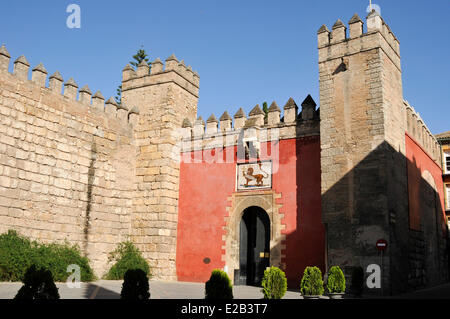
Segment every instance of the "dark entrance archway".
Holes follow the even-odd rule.
[[[243,216],[240,222],[240,244],[239,261],[240,265],[239,270],[239,284],[245,285],[260,286],[264,271],[270,264],[270,219],[266,212],[260,207],[253,206],[244,210]]]

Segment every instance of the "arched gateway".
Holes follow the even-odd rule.
[[[285,226],[280,222],[284,215],[279,213],[279,208],[282,206],[275,201],[282,196],[270,190],[256,192],[234,193],[229,199],[231,205],[227,209],[229,215],[226,219],[224,230],[225,232],[224,236],[225,244],[222,259],[234,284],[243,285],[258,285],[260,282],[266,267],[271,266],[275,266],[284,268],[285,265],[280,262],[283,256],[281,242],[286,239],[285,235],[281,233]]]
[[[239,253],[239,279],[234,282],[240,284],[253,285],[260,286],[264,271],[270,264],[270,219],[266,212],[261,207],[253,206],[244,210],[240,223],[239,230],[240,234]]]

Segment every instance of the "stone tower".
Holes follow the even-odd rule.
[[[321,133],[322,217],[327,229],[327,265],[344,265],[346,275],[350,275],[354,266],[361,266],[365,269],[370,264],[381,264],[380,254],[375,247],[377,239],[384,239],[388,241],[389,248],[384,257],[382,270],[383,282],[389,283],[394,290],[401,286],[407,269],[407,259],[404,254],[408,236],[407,227],[396,227],[396,225],[408,225],[406,164],[405,151],[406,112],[403,102],[399,42],[377,11],[372,11],[367,18],[367,32],[363,31],[363,22],[356,13],[349,22],[349,29],[339,20],[333,25],[331,33],[324,24],[318,31]]]
[[[196,117],[199,86],[199,76],[190,66],[186,67],[184,62],[179,62],[173,54],[165,62],[165,68],[161,60],[157,59],[152,63],[151,72],[147,62],[139,64],[136,71],[128,65],[123,69],[122,90],[122,105],[127,106],[139,106],[139,119],[134,131],[137,151],[136,164],[136,192],[133,202],[133,211],[131,228],[132,240],[142,250],[152,269],[152,275],[156,278],[166,280],[176,280],[176,267],[175,262],[178,213],[179,175],[179,149],[177,149],[178,131],[182,124],[184,118],[188,118],[192,123]]]

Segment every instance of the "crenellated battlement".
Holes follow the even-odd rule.
[[[124,105],[120,105],[111,97],[107,102],[99,90],[93,95],[88,85],[83,86],[80,90],[78,85],[72,77],[65,82],[59,71],[55,71],[49,78],[49,83],[47,88],[46,84],[48,72],[42,62],[31,70],[31,80],[29,77],[29,71],[30,65],[25,56],[23,54],[13,62],[13,76],[22,81],[29,82],[39,87],[47,89],[52,92],[58,94],[63,98],[68,100],[77,102],[86,107],[90,107],[99,111],[103,112],[110,118],[117,118],[122,125],[126,128],[137,122],[136,118],[139,112],[130,112],[129,109],[137,110],[137,107],[128,107]],[[0,48],[0,72],[8,72],[11,56],[3,44]]]
[[[294,100],[291,97],[284,106],[284,113],[281,117],[281,110],[275,101],[270,105],[266,120],[265,115],[258,104],[248,113],[248,118],[241,107],[234,116],[234,121],[227,111],[224,112],[218,121],[214,113],[209,117],[206,122],[200,117],[193,123],[187,118],[184,119],[182,125],[182,152],[196,150],[230,146],[239,144],[239,139],[249,132],[253,132],[259,142],[265,142],[274,140],[295,138],[301,136],[308,136],[319,135],[319,109],[316,110],[316,104],[310,95],[301,103],[302,108],[300,114]]]
[[[366,22],[368,31],[364,32],[364,23],[356,13],[353,16],[348,22],[349,32],[347,32],[347,28],[343,22],[339,19],[335,22],[330,32],[326,25],[322,25],[318,31],[319,63],[340,58],[363,51],[370,50],[376,48],[381,48],[390,58],[399,70],[401,70],[400,59],[400,45],[399,41],[381,16],[374,10],[367,16]]]
[[[440,166],[440,146],[437,140],[431,132],[425,123],[422,119],[419,113],[406,101],[404,101],[404,105],[406,109],[407,132],[410,136],[414,138],[416,142],[420,144],[422,147],[435,162]]]
[[[192,70],[191,66],[186,66],[184,60],[178,61],[174,54],[173,54],[165,60],[165,64],[158,58],[153,61],[151,69],[145,61],[142,62],[138,65],[136,70],[129,64],[123,69],[122,84],[122,91],[126,91],[139,88],[171,82],[176,84],[196,97],[198,97],[199,85],[199,80],[200,78],[197,72]]]

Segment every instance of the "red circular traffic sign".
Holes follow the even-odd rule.
[[[387,245],[388,245],[387,241],[383,239],[379,239],[376,243],[376,248],[381,251],[383,251],[387,249]]]

